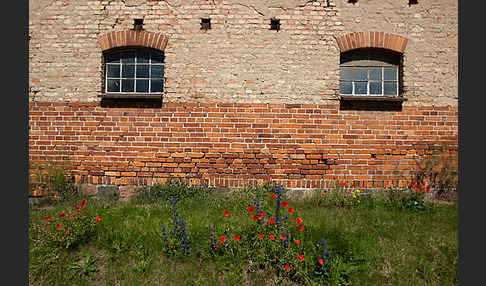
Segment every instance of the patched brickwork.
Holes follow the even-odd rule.
[[[31,0],[29,4],[29,155],[31,166],[70,162],[73,168],[72,174],[78,183],[125,186],[161,183],[171,177],[187,178],[190,182],[232,187],[262,181],[269,177],[289,187],[320,187],[323,181],[338,176],[364,188],[406,184],[412,175],[418,159],[433,145],[449,145],[452,153],[457,151],[457,81],[458,65],[457,42],[457,0],[427,0],[408,6],[408,0],[359,1],[355,4],[334,0],[210,0],[172,0],[168,1],[124,0],[117,1]],[[402,53],[401,88],[405,102],[339,101],[339,75],[340,53],[352,49],[375,47]],[[145,46],[165,51],[163,100],[107,99],[103,93],[103,52],[127,46]],[[134,19],[143,19],[143,31],[133,31]],[[211,19],[211,29],[201,29],[201,18]],[[279,19],[280,30],[270,30],[271,18]]]
[[[196,183],[233,187],[257,182],[270,178],[290,187],[319,187],[322,181],[337,176],[361,187],[375,187],[390,184],[408,184],[417,161],[429,145],[450,145],[453,152],[457,151],[457,107],[404,107],[402,111],[344,111],[333,105],[275,104],[214,104],[210,103],[188,104],[169,103],[158,109],[114,108],[101,108],[95,104],[30,103],[30,130],[29,143],[31,164],[38,164],[70,162],[74,167],[73,175],[78,183],[129,185],[163,183],[168,177],[179,177],[189,179]]]

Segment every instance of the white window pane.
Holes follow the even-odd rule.
[[[133,92],[134,90],[134,80],[130,79],[123,79],[122,82],[122,92]]]
[[[139,78],[149,78],[149,65],[137,65],[136,72],[136,77]]]
[[[397,82],[384,82],[384,94],[387,95],[397,95]]]
[[[151,92],[162,92],[163,88],[163,81],[161,80],[151,80]]]
[[[382,80],[382,67],[371,67],[370,70],[370,80]]]
[[[397,80],[397,68],[393,68],[385,67],[384,70],[384,80]]]
[[[134,78],[134,73],[135,69],[134,65],[128,65],[124,64],[123,66],[122,64],[122,77],[125,78]]]
[[[354,67],[354,75],[353,79],[356,80],[367,80],[368,78],[368,68],[366,67]]]
[[[370,82],[369,84],[370,94],[377,95],[379,94],[380,96],[382,93],[382,83],[381,81],[379,82]]]
[[[120,92],[120,81],[119,79],[113,80],[115,79],[108,79],[107,82],[107,92]]]
[[[353,93],[358,94],[367,94],[367,82],[354,82],[355,92]]]
[[[341,82],[340,85],[340,94],[352,94],[352,82]]]
[[[112,65],[114,64],[109,64],[111,65],[107,65],[107,77],[110,78],[120,78],[120,65],[118,64]]]
[[[352,67],[341,67],[340,72],[340,79],[343,80],[352,80]]]

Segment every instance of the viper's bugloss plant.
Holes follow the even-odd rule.
[[[172,198],[170,201],[170,211],[169,209],[170,221],[168,230],[168,234],[167,236],[165,225],[162,225],[162,234],[161,234],[166,254],[171,255],[176,255],[180,250],[180,254],[185,255],[190,255],[190,241],[189,236],[187,232],[184,218],[180,216],[177,207],[178,198]]]

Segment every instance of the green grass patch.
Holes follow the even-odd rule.
[[[29,219],[29,277],[31,285],[298,285],[458,285],[457,203],[447,204],[434,204],[422,199],[420,209],[408,204],[409,195],[365,195],[358,193],[326,193],[318,192],[303,199],[288,199],[284,190],[273,184],[225,192],[203,187],[193,187],[174,182],[141,191],[138,197],[128,202],[116,202],[88,199],[83,203],[79,201],[57,203],[47,208],[31,209]]]

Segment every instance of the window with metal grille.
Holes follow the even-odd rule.
[[[342,53],[340,60],[340,95],[349,96],[379,96],[394,97],[399,95],[400,85],[400,67],[401,55],[384,50],[378,49],[360,49]]]
[[[160,94],[163,92],[164,80],[164,53],[153,49],[143,48],[132,48],[111,52],[104,55],[105,63],[105,92],[111,94]]]

